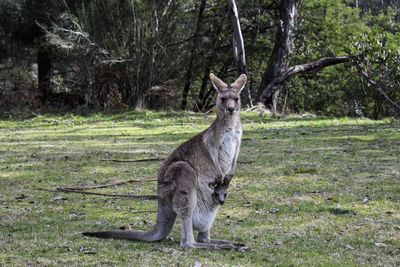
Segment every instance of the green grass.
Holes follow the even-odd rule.
[[[311,119],[291,118],[272,119],[253,113],[242,113],[244,134],[237,172],[232,182],[227,203],[221,208],[214,225],[212,233],[215,238],[236,240],[247,244],[251,249],[244,253],[229,251],[197,251],[179,248],[180,230],[179,223],[175,226],[170,239],[157,243],[146,243],[88,238],[81,236],[81,231],[113,229],[130,226],[134,229],[149,229],[155,220],[156,202],[87,195],[58,193],[36,190],[37,188],[54,189],[58,186],[75,186],[131,179],[149,179],[155,177],[160,163],[156,161],[129,163],[118,163],[101,159],[136,159],[150,157],[166,157],[179,144],[207,127],[213,119],[213,115],[182,113],[131,112],[120,115],[62,116],[48,115],[22,120],[7,118],[0,119],[0,266],[193,266],[197,260],[205,266],[356,266],[365,264],[371,266],[400,266],[400,122],[385,120],[315,118]],[[112,193],[155,194],[156,182],[149,182],[125,185],[96,191]]]

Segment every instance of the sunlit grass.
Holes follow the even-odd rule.
[[[206,128],[214,116],[188,113],[133,112],[115,115],[94,114],[89,116],[71,115],[41,115],[28,119],[0,118],[0,266],[54,266],[58,265],[85,266],[193,266],[196,260],[207,266],[264,266],[268,265],[339,266],[394,266],[399,265],[400,245],[400,123],[389,119],[376,121],[365,119],[341,118],[303,118],[296,116],[273,118],[250,112],[242,114],[244,133],[237,173],[231,185],[227,203],[221,208],[212,232],[214,238],[231,239],[246,243],[252,248],[247,253],[184,250],[179,248],[180,228],[179,220],[169,239],[159,243],[146,243],[84,238],[79,233],[88,230],[116,229],[129,226],[134,229],[149,229],[155,220],[156,201],[144,201],[42,191],[36,189],[54,189],[58,186],[75,186],[131,179],[150,179],[156,177],[160,162],[113,162],[104,160],[119,159],[165,158],[180,143]],[[96,190],[105,193],[156,194],[156,184],[153,180],[141,183]]]

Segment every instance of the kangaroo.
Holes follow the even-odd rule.
[[[220,182],[217,181],[214,183],[209,184],[210,187],[213,188],[214,192],[213,191],[212,197],[215,203],[222,206],[225,202],[227,197],[229,185],[229,182],[226,178],[224,181]]]
[[[231,241],[210,239],[210,231],[220,205],[225,201],[227,189],[231,180],[234,175],[242,137],[242,126],[240,122],[240,93],[246,83],[247,77],[243,74],[232,84],[227,84],[211,73],[210,78],[213,86],[218,92],[216,103],[216,118],[210,127],[179,146],[170,155],[161,165],[158,176],[157,198],[158,202],[156,226],[150,231],[122,231],[84,232],[83,235],[104,238],[125,239],[139,241],[159,241],[165,238],[171,232],[176,218],[180,218],[182,222],[180,246],[185,248],[208,249],[232,249],[240,251],[247,249],[245,245]],[[197,240],[194,239],[193,229],[198,231]]]

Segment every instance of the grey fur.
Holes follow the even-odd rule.
[[[158,200],[157,221],[153,230],[147,232],[139,231],[122,231],[88,232],[82,233],[87,236],[145,241],[156,241],[164,239],[171,231],[177,216],[182,220],[182,228],[180,246],[185,247],[208,249],[235,249],[241,251],[247,249],[245,245],[230,241],[210,239],[210,231],[220,205],[225,201],[227,189],[235,172],[237,157],[239,152],[242,134],[242,126],[240,122],[240,93],[246,82],[247,78],[243,73],[234,83],[229,86],[214,75],[210,74],[211,82],[218,92],[217,103],[216,101],[217,117],[209,128],[179,146],[163,163],[159,171],[157,192]],[[194,240],[193,229],[199,231],[197,241]],[[217,185],[212,188],[212,184]]]

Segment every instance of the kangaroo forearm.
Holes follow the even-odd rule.
[[[216,172],[216,177],[221,179],[225,176],[224,175],[220,166],[218,158],[218,151],[215,149],[211,149],[211,152],[209,149],[209,152],[211,159],[213,162],[215,169],[217,173]]]
[[[224,176],[223,172],[222,171],[219,163],[218,160],[214,163],[214,164],[217,171],[217,178],[218,178],[222,179]]]

